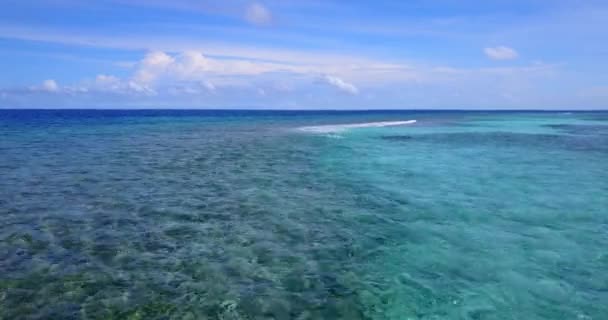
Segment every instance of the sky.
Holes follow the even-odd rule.
[[[404,0],[400,1],[276,0],[257,1],[239,0],[3,0],[0,6],[0,108],[107,108],[380,109],[608,109],[608,0]]]

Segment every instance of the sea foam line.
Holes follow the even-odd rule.
[[[372,122],[365,123],[343,124],[320,125],[318,126],[307,126],[298,128],[298,130],[306,132],[317,133],[332,133],[341,132],[350,129],[360,128],[381,127],[407,125],[416,123],[416,120],[409,120],[405,121],[394,121]]]

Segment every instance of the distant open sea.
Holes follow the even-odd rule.
[[[317,111],[170,111],[0,110],[0,319],[527,319],[608,320],[608,113],[603,112]],[[339,125],[410,120],[418,122],[399,126],[373,127]]]

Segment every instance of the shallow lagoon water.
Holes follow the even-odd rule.
[[[384,112],[348,112],[90,111],[0,111],[0,318],[44,319],[582,319],[605,319],[608,314],[608,144],[608,117],[603,113]],[[355,128],[331,134],[303,132],[297,128],[323,125],[408,120],[418,120],[411,126]]]

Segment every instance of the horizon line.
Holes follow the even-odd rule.
[[[527,112],[608,112],[608,108],[602,109],[548,109],[542,108],[536,109],[514,108],[490,108],[486,109],[466,108],[407,108],[399,109],[395,108],[381,109],[331,109],[327,108],[311,109],[297,109],[291,108],[287,109],[273,108],[156,108],[152,107],[136,108],[55,108],[6,108],[0,107],[0,111],[266,111],[297,112],[320,112],[324,111],[337,112],[373,112],[402,111],[455,111],[476,112],[501,111],[506,112],[510,111]]]

